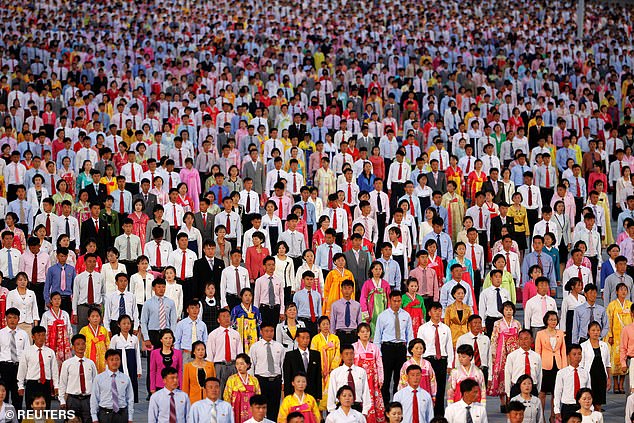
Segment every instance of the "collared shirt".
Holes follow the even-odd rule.
[[[297,309],[298,317],[305,318],[310,318],[310,306],[308,293],[308,289],[301,289],[294,294],[293,298],[293,302],[297,305]],[[322,300],[321,295],[315,289],[311,290],[311,295],[313,304],[314,312],[316,318],[322,315]],[[332,320],[335,312],[334,306],[338,302],[334,302],[331,308],[331,318]]]
[[[384,278],[393,289],[399,289],[400,285],[402,281],[402,277],[400,267],[394,259],[390,258],[386,260],[383,256],[376,260],[382,263],[384,270]]]
[[[266,274],[255,280],[254,289],[254,303],[258,308],[262,305],[271,305],[271,300],[269,297],[269,285],[273,283],[274,296],[273,303],[280,306],[280,314],[283,314],[285,310],[284,301],[284,285],[280,278],[275,275],[270,275]]]
[[[408,385],[404,388],[398,391],[394,396],[393,401],[400,402],[403,406],[403,422],[413,422],[413,405],[414,391],[416,391],[416,397],[418,402],[419,422],[429,422],[434,415],[432,398],[430,394],[419,386],[415,389]]]
[[[597,321],[601,326],[601,339],[607,335],[609,327],[606,309],[602,306],[597,304],[591,305],[587,302],[578,306],[574,310],[573,320],[572,343],[579,343],[580,338],[588,338],[587,331],[588,326],[591,321]]]
[[[440,342],[440,348],[441,346],[440,355],[442,357],[447,357],[448,363],[453,363],[454,356],[454,352],[451,331],[449,327],[440,321],[438,324],[438,331]],[[419,327],[417,337],[423,339],[427,347],[425,351],[424,357],[435,357],[436,355],[435,343],[436,329],[432,321],[428,321]]]
[[[278,241],[285,241],[289,246],[287,254],[289,257],[294,258],[302,257],[302,254],[306,248],[306,242],[304,237],[302,233],[295,231],[286,230],[280,234]]]
[[[199,320],[191,320],[191,318],[187,317],[178,322],[174,331],[174,347],[175,349],[191,351],[193,342],[192,335],[195,327],[196,333],[196,341],[206,342],[208,338],[207,328],[205,324]]]
[[[455,281],[454,279],[451,279],[441,286],[440,293],[440,302],[443,307],[443,314],[444,316],[444,311],[447,307],[455,302],[455,298],[451,294],[452,289],[459,284],[467,291],[465,296],[464,303],[469,306],[473,309],[474,305],[473,302],[472,291],[470,285],[463,280],[459,281]]]
[[[183,207],[179,204],[169,202],[164,205],[164,219],[168,222],[171,227],[178,227],[182,226],[183,222],[184,211]]]
[[[111,194],[114,199],[112,209],[119,213],[120,213],[121,209],[121,194],[123,194],[123,211],[128,214],[132,212],[132,195],[129,191],[125,190],[121,191],[118,189],[116,189],[111,192]]]
[[[431,239],[437,242],[437,244],[440,243],[438,246],[438,255],[440,255],[443,260],[448,261],[453,259],[453,246],[452,242],[451,237],[448,233],[444,232],[437,234],[432,231],[424,237],[422,244],[424,245],[427,241]]]
[[[22,356],[24,351],[30,346],[30,338],[26,332],[18,327],[15,328],[13,335],[11,329],[7,326],[6,326],[0,330],[0,362],[11,362],[11,351],[10,347],[11,337],[13,336],[15,340],[17,357],[18,359]]]
[[[141,322],[141,329],[144,339],[150,339],[148,331],[161,329],[159,317],[160,305],[160,298],[163,298],[163,306],[165,310],[166,320],[166,328],[175,328],[177,320],[176,306],[173,300],[165,296],[161,297],[153,296],[144,303],[140,320]]]
[[[350,301],[350,325],[346,327],[345,320],[345,313],[348,300],[341,298],[333,303],[331,307],[331,324],[335,332],[336,331],[342,329],[356,329],[358,325],[362,322],[361,306],[360,303],[352,299]]]
[[[512,385],[516,383],[519,377],[525,373],[526,351],[521,348],[519,348],[507,355],[507,363],[505,369],[505,392],[509,396]],[[538,390],[541,388],[542,370],[542,363],[541,356],[533,350],[529,350],[528,355],[531,374],[530,374],[537,386]]]
[[[0,252],[0,271],[7,279],[11,274],[14,278],[19,271],[20,260],[22,256],[19,250],[15,248],[7,249],[3,248]],[[9,272],[9,263],[8,256],[11,255],[12,272]]]
[[[75,395],[91,395],[93,382],[98,373],[95,363],[90,359],[82,357],[80,358],[75,355],[62,363],[60,374],[59,387],[59,393],[58,397],[61,405],[66,403],[66,394]],[[85,392],[82,392],[80,378],[80,359],[83,366],[85,385]]]
[[[478,307],[479,313],[483,318],[490,317],[499,318],[504,317],[498,308],[497,292],[499,291],[502,302],[503,303],[512,299],[507,289],[501,287],[497,288],[495,286],[491,286],[481,291]]]
[[[155,241],[147,242],[144,247],[144,254],[149,258],[149,262],[150,266],[157,266],[157,245],[161,259],[161,267],[164,267],[168,265],[170,256],[173,250],[170,242],[163,240],[159,244]]]
[[[580,385],[579,388],[591,388],[590,376],[587,370],[578,367],[576,369],[569,365],[557,372],[553,395],[554,403],[553,409],[556,414],[560,414],[562,404],[573,405],[577,403],[575,397],[575,385],[573,382],[575,378],[575,373],[577,373]]]
[[[556,287],[556,279],[553,261],[551,257],[547,255],[545,251],[538,253],[535,251],[525,255],[521,268],[522,274],[522,283],[524,284],[530,280],[528,273],[528,271],[532,265],[537,265],[541,259],[543,275],[549,279],[551,288]]]
[[[456,343],[456,348],[462,345],[469,345],[473,347],[477,341],[477,343],[479,352],[481,360],[481,367],[485,367],[492,368],[492,358],[490,354],[489,355],[491,343],[489,337],[482,333],[475,335],[471,332],[467,332],[467,333],[459,337]]]
[[[67,216],[61,215],[53,222],[51,230],[51,234],[52,240],[56,241],[58,239],[59,235],[64,234],[68,235],[71,241],[80,241],[80,229],[79,224],[76,218],[72,216]],[[68,223],[68,231],[67,228],[67,221]]]
[[[551,297],[549,295],[541,296],[537,294],[526,302],[524,317],[524,328],[539,328],[544,327],[543,318],[544,317],[543,302],[545,299],[546,306],[545,307],[546,311],[553,311],[557,312],[557,305],[555,300]]]
[[[226,335],[228,332],[229,338],[231,359],[234,360],[238,354],[243,352],[243,347],[241,338],[238,332],[231,328],[225,328],[221,326],[210,332],[206,342],[207,354],[207,361],[214,362],[225,362],[225,343]]]
[[[113,321],[117,321],[120,316],[120,311],[119,309],[121,296],[123,295],[124,302],[125,314],[131,317],[133,329],[138,330],[140,323],[138,313],[138,308],[136,304],[136,296],[132,293],[128,291],[121,292],[117,289],[115,292],[108,294],[104,301],[105,303],[103,318],[104,322],[106,325]]]
[[[480,403],[471,403],[468,406],[462,398],[461,400],[452,404],[448,405],[445,411],[445,418],[450,422],[466,422],[467,406],[473,423],[478,423],[487,422],[487,414],[485,406]]]
[[[214,224],[215,224],[214,230],[220,225],[227,227],[227,220],[230,220],[230,224],[229,231],[227,231],[226,238],[229,239],[236,239],[238,247],[240,247],[242,242],[242,226],[239,214],[235,212],[231,212],[230,214],[223,210],[215,216]]]
[[[84,304],[88,304],[88,296],[89,278],[92,274],[93,284],[94,304],[102,304],[105,297],[105,286],[102,275],[94,270],[92,273],[86,271],[79,274],[75,279],[73,286],[73,299],[72,297],[73,314],[77,314],[77,305]]]
[[[90,406],[91,416],[93,421],[98,421],[97,415],[100,407],[108,409],[113,409],[112,382],[113,374],[117,385],[117,402],[119,409],[127,407],[128,417],[128,421],[134,421],[134,394],[131,382],[129,376],[119,371],[112,372],[110,369],[106,369],[105,371],[97,375],[93,382],[91,398],[90,399]]]
[[[184,392],[178,389],[170,392],[167,388],[163,388],[151,395],[148,411],[148,423],[168,423],[172,422],[170,417],[171,409],[171,401],[173,396],[176,412],[176,422],[186,422],[190,411],[190,403],[188,395]]]
[[[39,356],[41,351],[44,363],[45,379],[53,382],[53,387],[57,388],[59,384],[59,370],[55,351],[46,346],[39,347],[35,345],[31,345],[25,348],[22,355],[20,355],[17,377],[17,381],[18,389],[24,389],[26,381],[38,381],[40,378],[40,363]]]
[[[234,423],[233,412],[232,406],[228,403],[219,399],[214,402],[212,402],[208,397],[193,404],[190,410],[189,423],[208,423],[215,405],[217,423]]]
[[[58,292],[64,296],[71,296],[73,292],[73,284],[76,277],[76,272],[74,267],[68,264],[62,265],[57,263],[49,268],[46,275],[46,280],[44,288],[44,299],[47,304],[50,300],[50,294],[54,292]],[[61,282],[62,268],[65,273],[65,289],[62,291]]]
[[[226,307],[227,305],[226,294],[239,295],[239,290],[236,284],[236,271],[237,271],[240,284],[240,289],[250,286],[248,270],[241,266],[236,267],[232,265],[223,269],[220,280],[221,298],[221,306]]]
[[[374,341],[375,344],[379,345],[384,342],[403,342],[407,345],[410,340],[414,338],[412,322],[410,315],[404,309],[399,309],[398,314],[400,332],[398,335],[395,330],[395,312],[389,308],[379,314],[377,320]]]
[[[122,234],[115,239],[114,246],[119,252],[119,256],[121,260],[135,260],[138,256],[142,255],[141,240],[137,235],[131,234],[130,235]],[[130,251],[128,251],[128,237],[129,239]]]
[[[169,257],[169,264],[175,268],[177,277],[181,279],[182,271],[183,257],[183,253],[185,253],[185,278],[189,278],[193,277],[193,269],[194,263],[198,258],[196,254],[192,250],[188,249],[182,250],[179,248],[175,249],[177,250],[173,250]]]
[[[40,319],[35,293],[32,290],[26,289],[26,293],[23,298],[16,288],[7,294],[6,303],[6,309],[13,307],[17,308],[20,312],[19,323],[26,323],[31,324]]]
[[[274,340],[270,341],[271,352],[273,359],[273,374],[269,370],[268,345],[270,343],[263,339],[261,339],[251,346],[249,353],[252,360],[252,366],[250,370],[250,373],[256,376],[271,377],[281,376],[284,358],[286,350],[281,343]]]
[[[37,258],[28,248],[21,256],[19,270],[26,273],[30,282],[33,283],[42,283],[46,281],[46,277],[47,271],[50,265],[50,260],[49,255],[42,251],[37,254]],[[32,281],[33,265],[35,260],[37,260],[37,281]]]
[[[353,364],[350,368],[342,362],[342,365],[332,370],[330,376],[328,387],[328,396],[327,407],[329,412],[335,411],[336,405],[336,396],[338,389],[345,385],[348,385],[348,381],[349,373],[351,373],[354,383],[355,396],[354,401],[362,404],[363,412],[366,416],[373,406],[368,383],[368,378],[366,370]]]

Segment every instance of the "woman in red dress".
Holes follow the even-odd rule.
[[[136,199],[133,204],[133,212],[129,216],[133,222],[133,226],[132,233],[140,237],[141,243],[141,247],[143,248],[146,238],[146,228],[149,221],[149,217],[144,213],[144,204],[142,199]]]
[[[313,243],[312,248],[315,252],[317,247],[325,242],[325,232],[330,226],[330,219],[327,215],[323,215],[319,218],[318,225],[318,229],[313,235]]]
[[[468,204],[471,205],[475,200],[475,194],[480,191],[483,184],[487,179],[486,174],[482,170],[482,161],[479,159],[477,159],[474,164],[474,169],[468,176],[465,192],[467,197]]]

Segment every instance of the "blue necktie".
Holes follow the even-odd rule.
[[[119,316],[126,314],[125,306],[124,293],[122,293],[120,294],[119,307]]]
[[[350,301],[347,301],[346,304],[345,314],[344,321],[346,328],[350,327],[351,321]]]
[[[12,260],[12,255],[10,250],[7,250],[8,258],[8,275],[9,279],[13,279],[14,278]]]

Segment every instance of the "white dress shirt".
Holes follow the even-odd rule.
[[[88,292],[89,276],[92,275],[93,281],[93,291],[95,304],[102,304],[106,293],[102,275],[94,270],[92,273],[85,271],[77,275],[73,284],[73,296],[72,298],[73,314],[77,314],[77,305],[88,304]]]
[[[466,419],[467,407],[471,407],[469,409],[473,423],[487,423],[488,421],[486,407],[479,403],[472,403],[468,405],[462,400],[449,405],[448,406],[445,411],[445,419],[447,419],[448,423],[463,423],[467,421]]]
[[[19,271],[20,258],[22,254],[18,250],[14,248],[8,249],[3,248],[0,252],[0,271],[5,278],[8,278],[10,274],[9,269],[9,263],[8,256],[11,255],[12,272],[12,276],[15,277]]]
[[[72,216],[67,216],[61,215],[52,223],[51,232],[51,237],[54,244],[56,244],[57,240],[60,235],[65,234],[69,236],[71,242],[74,241],[78,242],[80,239],[80,229],[78,220]],[[70,233],[67,233],[66,226],[66,222],[68,218],[68,221]]]
[[[142,255],[141,242],[140,238],[134,234],[127,235],[125,234],[121,234],[115,239],[114,246],[119,252],[120,260],[135,260],[138,256]],[[128,237],[130,240],[130,250],[128,253]]]
[[[526,351],[520,348],[508,354],[505,370],[505,392],[509,396],[512,385],[516,383],[519,377],[525,373],[525,365]],[[529,350],[528,354],[531,371],[530,375],[537,386],[538,392],[541,387],[542,373],[542,363],[541,356],[533,350]]]
[[[117,321],[120,316],[119,313],[119,306],[121,295],[123,295],[125,306],[126,314],[132,318],[133,329],[138,330],[140,324],[138,312],[138,308],[136,302],[136,296],[132,293],[128,291],[121,292],[118,290],[107,295],[105,299],[105,304],[103,318],[104,324],[108,324],[112,321]]]
[[[161,268],[169,265],[170,256],[173,250],[170,242],[163,240],[159,244],[155,241],[147,242],[144,247],[144,254],[149,258],[149,262],[150,266],[155,267],[157,266],[157,244],[158,246],[158,252],[161,258]]]
[[[185,253],[186,259],[185,278],[189,278],[193,277],[193,269],[194,263],[198,258],[196,254],[191,250],[187,249],[183,250],[177,249],[173,250],[169,257],[169,265],[175,267],[176,271],[176,277],[180,279],[182,272],[183,253]]]
[[[272,355],[273,357],[273,373],[269,372],[269,368],[267,348],[268,342],[263,339],[261,339],[251,346],[249,353],[252,360],[252,365],[250,372],[253,376],[272,377],[281,376],[282,372],[283,362],[286,351],[282,344],[274,340],[270,341]]]
[[[576,401],[574,394],[574,386],[575,370],[571,365],[559,370],[557,373],[553,395],[554,403],[553,408],[555,414],[560,414],[562,404],[575,405]],[[591,388],[590,376],[588,370],[578,367],[576,370],[578,374],[580,384],[579,388]]]
[[[545,314],[544,309],[547,311],[553,311],[557,312],[557,305],[555,300],[547,294],[543,297],[537,294],[534,297],[528,300],[525,307],[524,322],[524,328],[540,328],[544,327],[543,318]],[[546,307],[543,307],[543,298],[546,302]]]
[[[438,322],[438,329],[441,349],[440,354],[441,357],[447,357],[447,362],[451,365],[454,361],[454,351],[452,337],[450,328],[442,322]],[[435,338],[436,329],[432,321],[430,320],[419,327],[417,335],[418,338],[423,339],[427,347],[425,351],[424,357],[436,357]]]
[[[10,338],[12,335],[15,339],[17,358],[21,357],[23,353],[30,345],[30,338],[26,332],[18,327],[17,326],[13,335],[11,334],[12,330],[7,326],[6,326],[0,330],[0,362],[11,362]]]
[[[225,328],[221,326],[212,331],[209,335],[206,345],[207,357],[206,356],[207,361],[216,363],[225,361],[225,332],[228,331],[230,342],[230,351],[232,360],[235,360],[237,354],[244,352],[241,338],[238,332],[231,328]]]
[[[499,288],[492,285],[482,291],[480,295],[479,305],[479,314],[485,319],[486,317],[499,318],[503,317],[502,313],[498,310],[497,289],[499,289],[501,299],[503,303],[510,300],[510,295],[507,289],[500,287]]]
[[[371,399],[366,370],[353,364],[351,367],[343,364],[330,372],[330,380],[328,386],[328,395],[327,408],[330,413],[336,409],[336,402],[337,390],[341,387],[348,384],[348,377],[349,371],[351,368],[355,387],[355,395],[354,402],[358,402],[362,403],[362,413],[366,415],[368,414],[373,404]]]
[[[27,380],[39,381],[40,377],[40,373],[39,348],[35,345],[30,345],[20,357],[17,378],[18,389],[24,389]],[[58,389],[59,381],[59,371],[55,352],[47,346],[42,346],[41,350],[44,363],[45,379],[53,381],[53,387]]]
[[[250,287],[248,270],[244,267],[240,266],[236,267],[232,265],[222,270],[220,283],[221,295],[221,307],[227,307],[226,295],[228,294],[239,295],[240,293],[237,288],[236,283],[236,278],[235,274],[237,268],[240,285],[240,289],[247,287]]]
[[[88,358],[80,358],[75,355],[62,363],[59,379],[59,386],[58,397],[61,405],[66,404],[66,395],[89,395],[92,391],[92,385],[97,373],[97,369],[95,363]],[[82,393],[80,379],[80,359],[83,366],[85,382],[85,392]]]
[[[473,347],[476,341],[478,346],[479,352],[481,359],[481,367],[492,368],[492,363],[491,361],[492,357],[490,353],[490,339],[486,335],[482,333],[475,335],[471,332],[467,332],[459,337],[456,343],[456,349],[461,345],[469,345]]]

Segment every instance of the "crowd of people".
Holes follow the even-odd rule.
[[[631,8],[588,4],[581,39],[575,38],[575,5],[564,2],[483,2],[465,7],[457,2],[423,2],[407,9],[391,2],[329,1],[321,7],[281,0],[245,3],[73,2],[57,1],[0,6],[0,422],[17,422],[16,410],[72,409],[74,422],[247,423],[259,422],[482,423],[500,413],[511,423],[601,423],[608,392],[622,396],[626,423],[634,421],[634,228],[634,115],[634,56]],[[500,411],[485,407],[488,396],[500,398]],[[135,404],[149,401],[147,416],[135,411]]]

